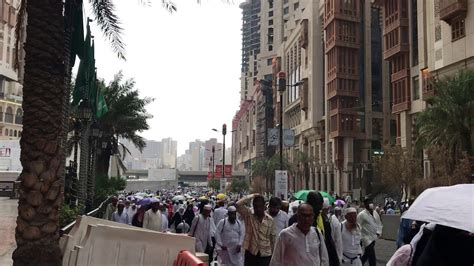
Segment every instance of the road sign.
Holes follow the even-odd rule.
[[[271,146],[277,146],[279,143],[279,132],[278,128],[272,128],[268,129],[268,145]]]
[[[288,172],[283,170],[276,170],[275,173],[275,196],[278,197],[282,197],[283,199],[287,199],[288,191]]]
[[[295,133],[294,132],[292,129],[284,129],[283,139],[283,143],[285,147],[290,147],[294,146]]]
[[[221,193],[225,192],[225,190],[227,178],[221,178],[220,181],[220,191]]]

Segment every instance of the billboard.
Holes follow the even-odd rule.
[[[275,196],[286,200],[288,195],[288,172],[286,171],[280,170],[276,170],[275,173]]]

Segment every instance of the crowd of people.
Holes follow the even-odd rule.
[[[357,266],[366,264],[373,266],[377,265],[375,246],[382,233],[382,225],[381,218],[371,199],[366,197],[361,207],[355,202],[336,201],[334,204],[317,191],[309,191],[305,201],[292,199],[285,201],[280,198],[257,194],[243,195],[234,194],[230,195],[218,194],[205,189],[198,191],[194,187],[175,191],[161,190],[143,197],[133,193],[124,193],[112,199],[105,212],[104,219],[161,232],[169,232],[188,235],[195,238],[195,250],[209,255],[210,260],[218,260],[221,264],[230,266],[303,265],[327,265],[331,266],[348,265]],[[429,232],[425,234],[422,242],[418,232],[434,230],[434,226],[402,220],[399,234],[405,234],[396,244],[400,247],[387,265],[441,265],[423,263],[422,248],[413,253],[413,238],[418,242],[425,243]],[[410,226],[409,232],[402,228],[404,223]]]

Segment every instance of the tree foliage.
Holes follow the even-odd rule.
[[[474,70],[468,69],[461,71],[452,77],[448,77],[434,82],[435,92],[434,96],[427,98],[428,108],[419,114],[417,118],[419,135],[418,143],[425,148],[435,146],[443,146],[451,153],[447,154],[454,160],[459,159],[464,151],[473,156],[474,104]]]
[[[217,191],[218,190],[220,189],[220,180],[218,179],[212,179],[208,181],[208,187],[209,187]]]
[[[141,152],[146,144],[144,138],[137,134],[149,129],[148,120],[153,117],[146,111],[146,106],[154,100],[148,97],[141,98],[138,91],[135,87],[135,83],[133,79],[123,81],[123,75],[120,71],[106,87],[104,81],[101,81],[99,86],[102,90],[109,110],[105,115],[100,118],[99,123],[103,132],[103,136],[99,144],[106,143],[106,148],[101,150],[97,171],[97,175],[107,175],[110,157],[113,155],[121,155],[116,157],[123,168],[121,162],[129,151],[124,145],[120,143],[120,139],[126,139],[131,141]]]
[[[230,185],[230,191],[236,193],[244,192],[249,190],[249,186],[247,182],[245,180],[241,180],[236,178],[233,178]]]
[[[96,177],[95,192],[95,204],[99,204],[105,200],[111,195],[113,195],[117,194],[117,192],[124,190],[126,186],[126,180],[122,178],[118,177],[98,176]]]
[[[384,152],[382,156],[374,158],[375,169],[379,178],[378,182],[380,183],[374,186],[380,188],[378,189],[388,194],[402,196],[402,195],[409,196],[409,189],[414,188],[418,181],[423,178],[421,154],[416,155],[413,151],[397,146],[387,146],[383,148]]]

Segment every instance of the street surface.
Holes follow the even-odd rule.
[[[0,234],[1,238],[0,245],[0,266],[7,266],[13,264],[11,257],[13,251],[15,247],[15,232],[17,212],[17,200],[13,200],[8,198],[0,197]]]
[[[379,266],[386,265],[386,264],[393,254],[395,253],[396,249],[396,245],[395,241],[380,239],[378,239],[375,246],[377,261],[377,265]],[[368,263],[365,264],[368,265]]]

